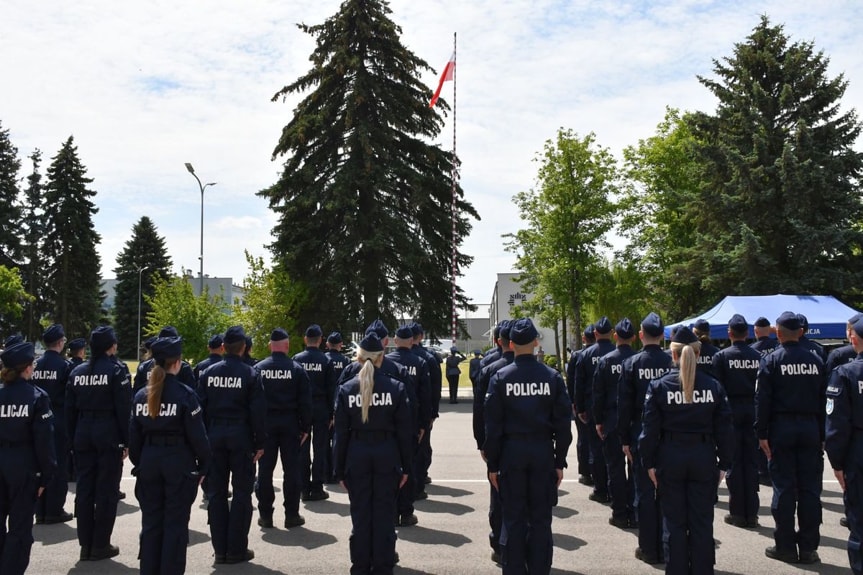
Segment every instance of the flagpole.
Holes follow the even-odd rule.
[[[454,64],[452,72],[453,88],[453,140],[452,163],[452,173],[451,177],[452,187],[452,200],[451,211],[452,227],[451,280],[452,302],[452,328],[451,332],[452,346],[455,347],[457,339],[457,323],[456,284],[457,270],[456,227],[456,209],[457,177],[458,173],[457,166],[456,143],[456,78],[457,68],[456,61],[457,33],[454,32],[453,40],[454,44],[453,53],[453,60]]]

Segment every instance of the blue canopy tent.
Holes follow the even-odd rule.
[[[750,337],[754,337],[752,325],[758,317],[766,317],[772,324],[784,310],[805,315],[809,322],[809,330],[807,336],[812,339],[845,339],[847,322],[857,311],[831,296],[778,294],[758,296],[727,296],[712,308],[698,315],[667,326],[665,330],[665,337],[670,338],[671,328],[681,325],[691,326],[697,319],[704,319],[711,324],[710,335],[711,339],[727,339],[727,323],[734,314],[741,314],[748,321]]]

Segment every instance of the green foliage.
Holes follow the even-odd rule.
[[[46,309],[44,298],[45,272],[41,256],[45,238],[44,188],[42,184],[42,176],[39,170],[41,163],[41,152],[37,148],[29,157],[33,165],[33,170],[27,178],[28,183],[24,195],[22,230],[22,260],[22,276],[26,291],[32,296],[25,304],[22,320],[21,331],[29,341],[35,341],[42,333],[42,324]]]
[[[513,198],[527,227],[507,236],[506,249],[517,255],[516,268],[521,272],[522,286],[534,295],[534,300],[557,302],[558,318],[566,316],[574,318],[574,332],[581,332],[585,302],[593,289],[609,289],[613,287],[595,283],[602,277],[597,273],[602,263],[602,250],[609,246],[604,236],[611,228],[615,205],[612,198],[618,191],[619,184],[615,160],[609,151],[596,145],[594,133],[583,137],[561,128],[555,139],[546,141],[543,153],[535,158],[540,165],[537,177],[537,188],[516,194]],[[550,318],[544,318],[542,323],[547,326]]]
[[[651,303],[650,293],[646,288],[646,276],[635,264],[615,259],[598,268],[597,273],[599,278],[596,285],[601,286],[613,286],[613,289],[600,289],[592,291],[590,302],[586,307],[590,318],[597,319],[603,316],[607,316],[613,324],[626,317],[635,325],[639,325],[641,320],[651,311],[655,309]]]
[[[92,200],[97,192],[86,188],[93,180],[86,176],[86,169],[80,161],[74,141],[71,135],[53,159],[47,173],[48,177],[45,193],[46,218],[44,247],[42,255],[42,263],[44,267],[44,294],[48,311],[54,323],[62,323],[69,334],[88,334],[90,330],[102,317],[101,303],[103,298],[101,291],[100,258],[95,247],[102,239],[93,226],[92,217],[98,210]]]
[[[146,296],[154,296],[153,279],[157,276],[166,278],[170,275],[172,263],[165,244],[165,239],[159,235],[155,226],[148,216],[142,216],[132,229],[132,235],[116,259],[118,265],[114,270],[117,280],[115,291],[114,324],[118,340],[118,348],[126,355],[138,354],[136,350],[139,338],[138,329],[139,322],[143,326],[143,319],[152,310]]]
[[[20,256],[20,243],[19,228],[22,222],[22,213],[18,200],[19,191],[18,184],[18,175],[21,165],[18,155],[18,149],[10,142],[8,129],[3,129],[0,123],[0,215],[0,249],[9,261],[3,261],[4,264],[18,261]]]
[[[153,296],[145,296],[146,303],[151,307],[146,317],[146,327],[143,332],[149,336],[156,336],[161,328],[168,325],[174,326],[183,338],[184,355],[186,359],[198,361],[208,356],[207,342],[213,334],[222,333],[229,327],[236,324],[228,314],[229,308],[222,295],[211,296],[206,288],[203,294],[195,297],[191,283],[185,278],[179,277],[164,278],[157,274],[152,277]]]
[[[316,38],[316,47],[311,56],[312,69],[274,94],[273,101],[294,94],[304,94],[272,155],[285,157],[284,168],[276,184],[259,192],[279,218],[270,247],[278,268],[295,281],[302,281],[304,297],[297,299],[297,324],[341,325],[346,331],[358,330],[378,317],[393,326],[397,316],[410,315],[422,322],[430,339],[449,332],[451,303],[450,270],[452,241],[458,248],[471,229],[467,216],[479,217],[458,186],[456,190],[456,238],[452,238],[452,201],[453,155],[431,144],[444,125],[437,109],[428,108],[431,91],[419,81],[419,75],[430,67],[400,43],[400,29],[389,17],[389,4],[380,0],[345,0],[337,13],[318,26],[298,25],[302,31]],[[473,258],[458,251],[456,259],[460,269],[469,264]],[[455,295],[459,307],[471,307],[460,288]]]
[[[10,324],[21,316],[24,308],[23,304],[31,298],[25,291],[17,268],[8,268],[4,265],[0,265],[0,322],[6,325]]]

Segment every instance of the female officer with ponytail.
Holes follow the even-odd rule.
[[[137,471],[136,495],[142,512],[142,529],[140,539],[140,573],[145,574],[173,575],[185,573],[190,512],[199,484],[207,470],[211,454],[200,407],[195,393],[176,378],[181,367],[182,343],[181,337],[161,337],[152,342],[151,350],[155,361],[146,388],[139,390],[134,399],[130,430],[129,456]]]
[[[383,346],[377,334],[371,332],[361,341],[357,360],[362,366],[358,374],[340,386],[335,403],[334,461],[336,477],[349,494],[352,532],[350,539],[351,574],[391,575],[395,562],[395,533],[396,499],[398,491],[406,482],[413,448],[411,416],[404,384],[387,376],[379,369],[383,359]]]
[[[53,419],[48,395],[38,387],[27,383],[34,371],[34,346],[30,343],[21,342],[7,346],[0,356],[2,363],[0,391],[0,574],[22,575],[28,567],[32,542],[33,512],[37,497],[41,495],[56,469],[53,445]]]
[[[671,348],[674,365],[668,373],[650,383],[645,400],[642,432],[638,440],[643,464],[660,495],[661,508],[668,534],[666,554],[666,575],[691,574],[707,575],[714,573],[713,507],[715,499],[717,474],[721,477],[730,466],[733,454],[732,416],[725,392],[717,380],[696,368],[701,343],[688,327],[681,327],[672,338]]]

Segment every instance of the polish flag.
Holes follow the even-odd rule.
[[[430,102],[429,107],[433,108],[439,98],[444,82],[453,80],[455,68],[455,53],[454,51],[450,59],[447,63],[443,71],[437,88]]]

